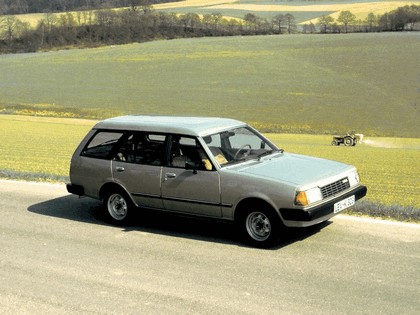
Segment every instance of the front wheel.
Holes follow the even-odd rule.
[[[131,201],[125,192],[118,190],[117,191],[111,192],[106,195],[104,199],[104,208],[106,209],[110,219],[115,223],[119,224],[127,222],[127,220],[132,209],[132,203]]]
[[[273,246],[278,239],[279,235],[280,225],[280,219],[271,211],[263,207],[260,209],[256,208],[250,209],[244,212],[240,217],[239,223],[240,232],[244,240],[251,245],[256,247],[265,248]]]

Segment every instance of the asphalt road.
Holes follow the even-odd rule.
[[[232,234],[232,225],[151,213],[136,217],[131,227],[116,227],[105,223],[98,202],[87,198],[80,199],[67,194],[63,186],[6,181],[0,181],[0,314],[405,314],[420,314],[420,225],[394,223],[385,221],[358,219],[341,215],[318,228],[292,230],[283,242],[276,248],[269,250],[256,249],[244,246]]]

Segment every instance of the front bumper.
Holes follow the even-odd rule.
[[[295,225],[291,222],[290,226],[307,226],[319,223],[326,220],[331,217],[335,215],[334,210],[334,204],[353,195],[354,195],[356,201],[362,198],[366,195],[368,187],[361,185],[356,188],[340,196],[320,205],[307,209],[280,209],[280,212],[284,221],[294,221]],[[298,224],[299,221],[302,224]],[[288,226],[287,222],[285,222]]]

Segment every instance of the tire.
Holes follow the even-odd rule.
[[[344,141],[345,146],[353,146],[354,144],[354,140],[350,137],[346,137],[345,136]]]
[[[120,224],[127,223],[132,211],[134,206],[132,202],[126,193],[122,189],[117,189],[106,194],[104,200],[104,208],[111,222],[115,224]]]
[[[335,140],[334,139],[331,143],[332,146],[336,146],[339,145],[337,141]]]
[[[275,212],[268,207],[267,206],[255,204],[242,212],[238,219],[238,226],[241,237],[246,243],[255,247],[264,248],[273,247],[279,239],[279,235],[281,224],[280,219]]]

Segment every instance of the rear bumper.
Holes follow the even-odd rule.
[[[69,183],[65,185],[67,186],[66,187],[68,192],[79,196],[83,196],[84,194],[84,187],[80,185],[76,185]]]
[[[280,209],[280,213],[285,221],[294,221],[285,225],[296,226],[307,226],[319,223],[326,220],[335,215],[334,210],[334,204],[341,200],[345,199],[353,195],[355,196],[355,200],[359,200],[365,196],[367,192],[367,187],[361,185],[354,189],[355,190],[350,191],[345,194],[331,200],[326,203],[314,207],[309,209]]]

